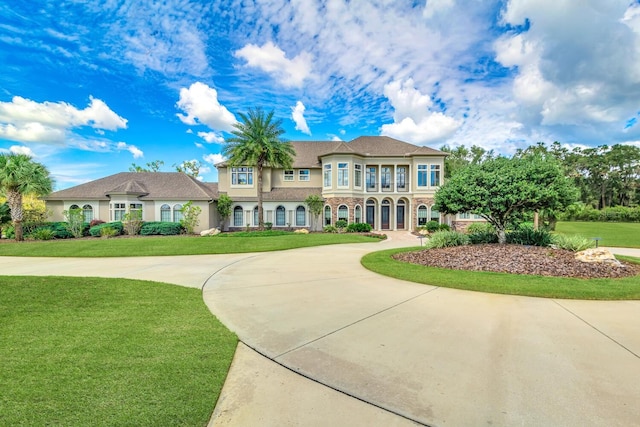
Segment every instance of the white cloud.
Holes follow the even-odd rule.
[[[190,125],[203,124],[214,130],[223,131],[231,131],[236,120],[234,115],[225,107],[219,103],[216,90],[201,82],[194,82],[188,89],[183,87],[180,91],[180,98],[176,105],[181,110],[187,114],[177,114],[178,118],[185,124]]]
[[[215,153],[217,154],[208,154],[203,156],[204,161],[213,165],[220,163],[227,160],[228,159],[221,154]]]
[[[16,154],[23,154],[31,157],[35,157],[34,153],[33,152],[29,147],[23,146],[11,146],[9,149],[10,152]]]
[[[292,118],[295,123],[295,129],[300,131],[305,134],[312,135],[304,116],[305,108],[304,104],[300,101],[297,101],[296,105],[292,109]]]
[[[225,142],[225,140],[223,136],[216,132],[211,131],[213,132],[198,132],[197,135],[208,143],[215,143],[220,144]]]
[[[134,158],[140,158],[144,156],[144,154],[140,149],[133,145],[130,145],[126,143],[122,142],[118,142],[116,146],[117,150],[124,150],[128,151],[132,154]]]
[[[423,16],[428,19],[432,18],[436,15],[442,12],[446,12],[452,8],[454,4],[454,0],[427,0],[423,13]]]
[[[64,142],[66,130],[86,126],[99,130],[112,130],[123,129],[127,127],[127,120],[119,116],[114,112],[101,100],[91,97],[89,106],[81,110],[65,102],[51,102],[47,101],[40,103],[16,95],[10,102],[0,102],[0,137],[16,141],[25,142],[60,143]]]
[[[395,81],[385,85],[384,92],[394,109],[394,123],[381,125],[381,134],[419,144],[441,142],[455,133],[460,126],[462,122],[437,111],[433,111],[433,103],[430,97],[423,94],[414,87],[414,83],[411,78],[404,82]]]
[[[236,51],[234,55],[245,60],[248,66],[259,68],[265,72],[272,75],[279,83],[286,87],[301,87],[305,79],[309,78],[311,74],[311,57],[306,51],[291,59],[287,58],[285,52],[277,46],[271,42],[267,42],[263,46],[259,46],[252,44],[248,44]]]

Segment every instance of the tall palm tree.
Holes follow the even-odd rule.
[[[32,160],[30,156],[22,154],[0,154],[0,190],[6,196],[11,212],[11,219],[15,229],[15,237],[16,241],[24,241],[22,228],[23,214],[22,199],[24,194],[33,194],[39,196],[43,196],[48,194],[52,191],[53,181],[46,167],[39,163]]]
[[[282,120],[273,120],[274,110],[266,114],[261,108],[249,109],[247,114],[239,113],[241,120],[234,125],[233,136],[227,139],[222,153],[228,157],[230,166],[246,166],[255,167],[257,174],[257,181],[258,213],[259,229],[264,229],[263,210],[263,167],[269,167],[291,169],[295,152],[291,143],[284,141],[279,137],[285,132],[282,128]]]

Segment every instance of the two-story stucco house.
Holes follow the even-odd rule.
[[[263,171],[263,196],[264,222],[270,222],[274,228],[320,228],[340,220],[350,222],[367,222],[376,230],[413,230],[431,220],[442,221],[441,215],[433,207],[435,192],[443,181],[445,153],[431,148],[417,146],[384,136],[363,136],[349,142],[333,141],[314,141],[292,142],[296,154],[291,170],[265,167]],[[181,207],[189,200],[202,209],[198,231],[219,226],[216,204],[219,194],[227,194],[234,203],[226,228],[235,229],[258,226],[257,198],[258,194],[256,169],[249,165],[236,167],[223,162],[216,166],[219,173],[219,183],[203,183],[182,173],[148,172],[137,173],[131,172],[120,173],[53,193],[45,199],[53,214],[53,220],[63,220],[63,211],[73,207],[83,208],[86,220],[99,219],[106,221],[120,220],[125,213],[132,209],[142,209],[144,221],[179,221]],[[319,222],[312,221],[304,201],[311,194],[320,195],[326,202]]]
[[[324,141],[292,142],[296,153],[292,170],[265,168],[263,172],[264,212],[264,221],[272,223],[274,227],[309,227],[311,223],[308,210],[304,203],[305,198],[312,193],[322,196],[325,202],[321,225],[335,224],[338,219],[350,222],[367,222],[376,230],[412,230],[432,219],[440,221],[440,214],[432,208],[435,192],[442,183],[446,153],[426,147],[415,146],[389,137],[378,136],[374,137],[360,137],[348,142]],[[235,203],[229,227],[257,226],[258,222],[256,170],[250,167],[232,167],[224,163],[216,165],[219,172],[219,194],[227,193]]]

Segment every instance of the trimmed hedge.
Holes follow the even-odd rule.
[[[506,234],[506,241],[510,244],[517,244],[533,246],[540,246],[544,247],[549,246],[553,243],[553,237],[547,230],[537,230],[527,227],[522,227],[517,230],[515,230]]]
[[[144,222],[140,230],[140,235],[178,235],[182,233],[183,229],[180,223],[168,222],[161,222],[158,221],[154,222]]]
[[[121,235],[123,232],[123,226],[121,222],[117,221],[118,222],[113,222],[100,224],[90,228],[89,232],[91,236],[96,237],[101,237],[101,230],[106,227],[109,227],[116,230],[116,235]]]
[[[562,220],[573,221],[611,222],[640,222],[640,207],[625,207],[621,206],[611,207],[600,210],[578,203],[569,206],[560,217]]]
[[[372,229],[371,225],[367,223],[352,223],[347,226],[346,231],[350,233],[355,232],[370,232]]]

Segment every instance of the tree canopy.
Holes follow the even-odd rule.
[[[249,109],[247,113],[239,113],[240,121],[234,124],[233,136],[227,139],[222,153],[229,158],[228,163],[231,167],[238,166],[250,166],[256,168],[257,178],[258,214],[259,228],[264,229],[263,210],[263,168],[270,167],[288,169],[292,167],[295,152],[291,143],[280,139],[284,132],[281,119],[275,120],[273,110],[266,114],[261,108]]]
[[[6,196],[11,212],[11,217],[15,230],[15,238],[18,242],[24,239],[22,230],[23,212],[22,200],[24,194],[33,194],[37,196],[43,196],[48,194],[52,191],[53,181],[47,168],[43,165],[32,160],[29,156],[22,154],[0,154],[0,190]]]
[[[505,231],[510,222],[523,213],[537,211],[543,209],[562,209],[574,201],[577,196],[575,188],[569,179],[565,177],[564,173],[558,162],[535,154],[511,158],[500,157],[488,159],[483,162],[463,168],[445,182],[435,195],[435,209],[441,212],[453,214],[467,212],[480,215],[493,225],[498,233],[500,243],[504,243],[506,239]]]

